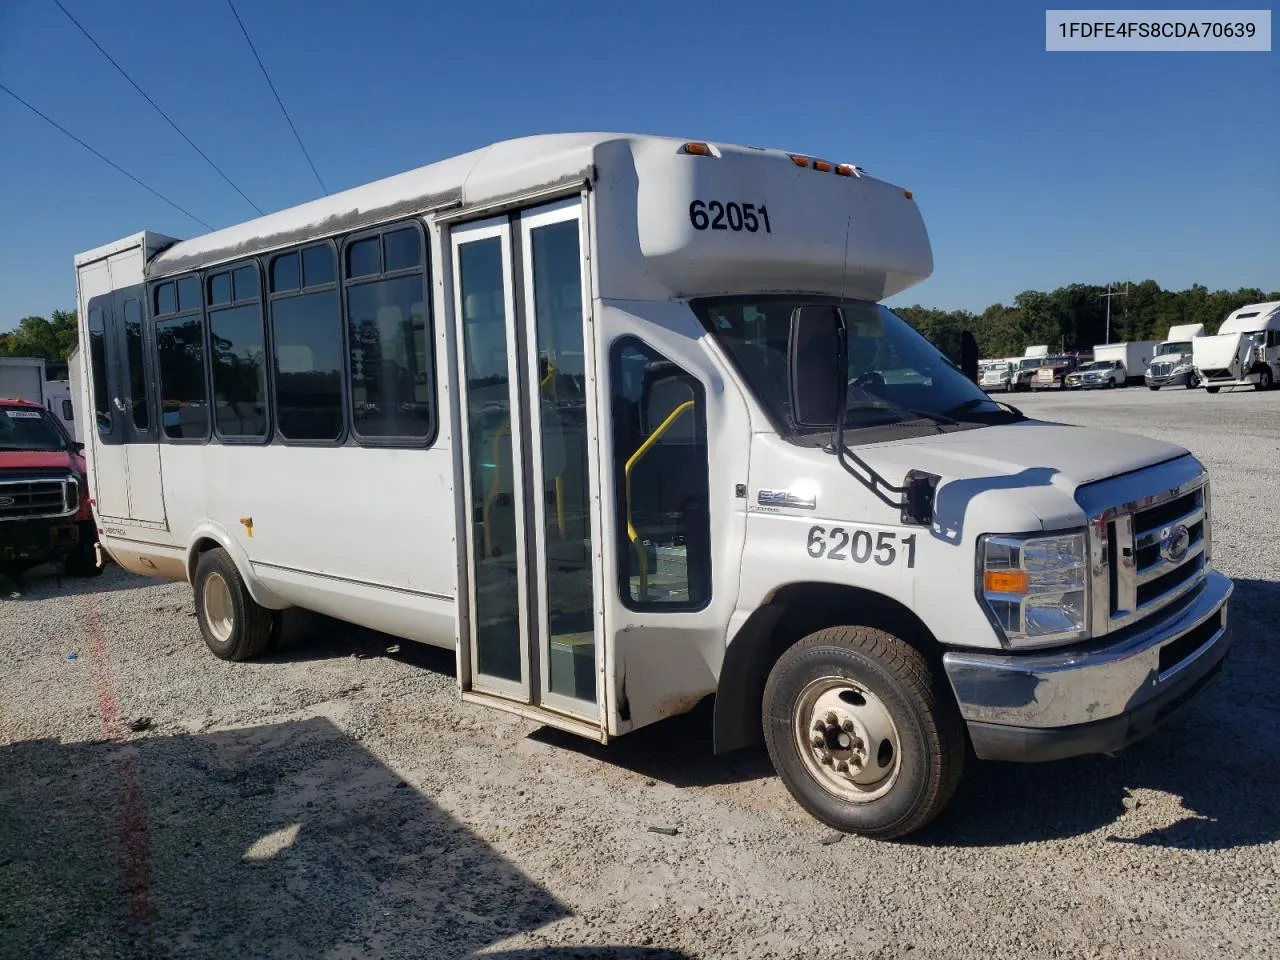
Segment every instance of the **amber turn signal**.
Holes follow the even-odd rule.
[[[983,575],[984,589],[987,593],[997,593],[1021,595],[1028,593],[1029,579],[1027,572],[1020,570],[986,570]]]

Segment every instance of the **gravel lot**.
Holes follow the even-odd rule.
[[[1280,618],[1280,506],[1280,392],[1207,395],[1199,391],[1133,389],[1095,394],[1019,395],[1012,400],[1036,416],[1169,438],[1186,445],[1214,470],[1215,561],[1238,582],[1233,611],[1237,646],[1220,681],[1151,738],[1123,755],[1032,767],[973,764],[949,812],[911,842],[892,844],[846,838],[837,843],[792,803],[761,753],[712,758],[706,709],[601,747],[457,701],[450,656],[301,613],[288,619],[283,649],[267,661],[236,666],[215,660],[199,640],[188,586],[135,579],[112,567],[99,581],[36,579],[29,594],[0,602],[0,956],[7,957],[836,957],[1280,957],[1280,654],[1274,637]],[[674,837],[647,831],[650,826],[676,827]]]

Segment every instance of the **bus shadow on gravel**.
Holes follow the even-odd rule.
[[[191,736],[157,737],[99,744],[32,741],[0,746],[0,956],[360,957],[401,956],[464,957],[571,915],[569,908],[329,722],[318,718]],[[681,952],[628,946],[578,947],[515,949],[486,955],[518,960],[556,956],[648,960],[684,957]]]
[[[1193,850],[1221,850],[1272,843],[1280,838],[1277,798],[1280,794],[1280,766],[1275,759],[1280,746],[1280,647],[1272,638],[1280,617],[1280,581],[1237,579],[1229,613],[1234,643],[1219,677],[1152,734],[1114,757],[1088,757],[1037,765],[972,762],[950,807],[911,842],[941,846],[996,846],[1064,838],[1106,829],[1109,842]],[[1151,827],[1141,798],[1144,790],[1165,792],[1181,800],[1182,813],[1175,821]]]
[[[61,573],[55,566],[45,564],[25,571],[16,579],[0,568],[0,604],[8,602],[26,602],[125,591],[155,586],[159,581],[136,576],[112,564],[106,566],[101,575],[92,577],[70,576]]]

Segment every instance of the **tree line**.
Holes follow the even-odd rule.
[[[996,302],[978,314],[962,310],[948,311],[916,305],[894,308],[894,312],[910,323],[949,357],[959,358],[961,331],[972,331],[983,357],[1020,357],[1028,345],[1048,345],[1052,351],[1089,352],[1095,344],[1141,340],[1163,340],[1172,325],[1203,323],[1207,333],[1213,335],[1230,312],[1249,303],[1280,300],[1280,290],[1267,293],[1257,288],[1211,291],[1199,283],[1181,291],[1164,290],[1153,279],[1140,282],[1112,284],[1109,292],[1122,294],[1111,299],[1110,339],[1107,335],[1107,286],[1073,284],[1048,292],[1030,290],[1017,294],[1011,306]]]
[[[961,331],[972,331],[983,357],[1019,357],[1027,346],[1044,344],[1055,350],[1088,351],[1096,344],[1108,342],[1106,298],[1107,286],[1072,284],[1047,292],[1028,290],[1017,295],[1011,306],[996,302],[978,314],[962,310],[944,310],[917,305],[895,308],[896,312],[951,358],[959,358]],[[1109,292],[1125,294],[1112,298],[1109,342],[1163,339],[1171,325],[1203,323],[1208,333],[1213,335],[1229,313],[1248,303],[1280,300],[1280,291],[1265,292],[1258,288],[1211,291],[1199,283],[1181,291],[1164,290],[1152,279],[1136,283],[1112,284]],[[0,333],[0,356],[41,357],[47,361],[50,378],[66,376],[66,359],[78,343],[75,311],[54,310],[49,318],[34,316],[23,318],[14,330]]]

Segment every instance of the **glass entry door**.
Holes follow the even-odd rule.
[[[453,229],[452,239],[461,411],[468,588],[469,665],[465,679],[471,689],[539,707],[595,724],[601,722],[598,693],[603,634],[597,549],[598,502],[591,349],[586,324],[581,205],[577,199]]]

